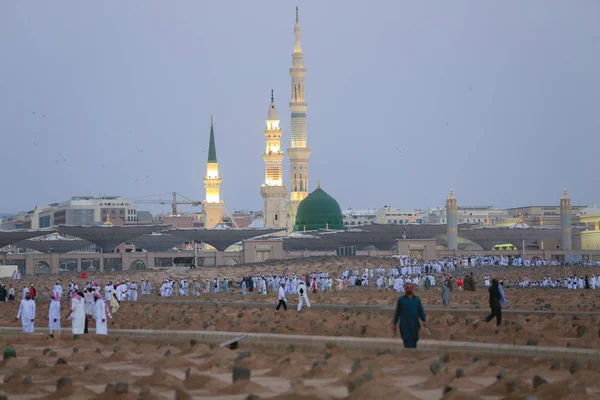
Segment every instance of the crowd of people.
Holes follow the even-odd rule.
[[[339,276],[333,277],[327,272],[315,272],[301,276],[295,274],[287,275],[269,274],[246,276],[236,279],[214,277],[204,281],[197,279],[165,279],[155,292],[149,279],[143,279],[138,283],[133,280],[108,281],[104,286],[89,280],[81,289],[73,279],[66,289],[57,280],[51,293],[48,312],[50,333],[61,331],[61,300],[67,299],[69,312],[65,319],[71,321],[73,334],[87,333],[89,321],[95,321],[96,334],[107,334],[107,322],[119,309],[122,301],[138,301],[138,291],[141,296],[156,295],[163,297],[184,296],[199,296],[203,293],[228,293],[233,285],[240,288],[243,296],[251,292],[259,294],[277,293],[277,309],[287,309],[287,296],[298,295],[298,312],[305,306],[310,307],[308,292],[344,291],[354,287],[369,287],[381,290],[392,290],[409,296],[412,302],[415,290],[425,290],[436,286],[436,274],[441,281],[442,305],[450,306],[450,292],[454,290],[475,291],[476,284],[472,270],[468,272],[463,270],[486,266],[521,267],[557,266],[565,265],[559,261],[503,256],[464,256],[423,262],[407,257],[399,257],[397,266],[344,269]],[[541,279],[530,280],[528,274],[520,279],[505,282],[507,287],[527,288],[531,287],[579,289],[595,289],[600,286],[600,274],[584,275],[569,274],[565,278],[545,276]],[[23,332],[34,332],[36,309],[35,302],[38,294],[34,285],[23,285],[22,298],[17,316],[22,322]],[[484,320],[489,321],[495,318],[500,326],[502,316],[501,309],[507,305],[504,289],[505,283],[486,274],[483,278],[483,284],[490,293],[491,314]],[[0,301],[15,301],[16,292],[12,284],[8,290],[3,283],[0,287]],[[418,306],[403,300],[399,307],[417,307],[416,312],[420,313]],[[21,273],[17,269],[13,274],[14,281],[22,279]],[[579,264],[583,266],[600,266],[600,261]],[[414,337],[407,344],[412,346],[417,344]]]
[[[118,311],[117,285],[110,289],[110,299],[105,300],[100,290],[100,286],[90,281],[81,291],[75,281],[70,281],[66,295],[69,300],[69,312],[66,317],[66,321],[71,321],[73,335],[88,333],[88,321],[94,319],[96,334],[103,335],[108,334],[108,319],[112,318],[111,307],[114,312]],[[36,301],[37,295],[34,286],[25,286],[22,293],[22,298],[16,318],[21,320],[23,333],[35,333]],[[61,302],[64,292],[60,282],[56,281],[51,293],[48,311],[49,331],[51,335],[61,331]],[[116,302],[116,308],[113,304],[113,298]]]

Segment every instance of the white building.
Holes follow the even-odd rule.
[[[47,209],[39,213],[39,228],[60,225],[95,225],[103,223],[108,219],[115,225],[122,225],[129,222],[137,222],[137,209],[135,204],[129,200],[119,196],[106,196],[102,197],[82,196],[76,196],[67,201],[50,205]]]
[[[376,222],[376,209],[358,210],[349,209],[342,211],[344,226],[349,227],[359,226]]]
[[[509,217],[508,213],[505,209],[489,206],[477,206],[473,207],[458,207],[457,216],[457,224],[485,224],[492,225]],[[428,211],[425,219],[427,224],[446,224],[447,220],[446,208],[435,208]]]

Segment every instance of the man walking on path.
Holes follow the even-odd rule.
[[[276,309],[278,311],[282,305],[285,311],[286,309],[287,311],[287,300],[285,296],[285,282],[282,282],[279,288],[278,293],[278,299],[279,301]]]
[[[398,300],[392,327],[394,334],[397,330],[399,324],[400,328],[400,334],[403,340],[405,348],[416,348],[419,337],[420,324],[419,319],[423,321],[423,324],[426,329],[428,328],[425,312],[419,297],[414,295],[414,286],[410,283],[405,286],[405,295],[399,298]]]

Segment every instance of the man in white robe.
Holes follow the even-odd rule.
[[[298,304],[297,311],[300,312],[304,303],[306,303],[306,305],[309,309],[311,306],[307,296],[307,290],[305,282],[302,280],[300,280],[297,286],[298,300]]]
[[[84,289],[84,301],[85,311],[86,315],[92,315],[93,313],[93,308],[94,298],[91,290],[87,289]]]
[[[162,297],[166,297],[170,296],[170,291],[168,282],[165,280],[163,283],[163,284],[160,289],[160,293]]]
[[[62,297],[63,293],[63,289],[59,282],[60,281],[56,281],[56,282],[53,289],[53,293],[57,294],[59,299]]]
[[[53,335],[56,330],[60,333],[61,328],[60,321],[61,316],[60,314],[61,310],[60,299],[56,292],[51,294],[51,299],[49,309],[49,318],[48,316],[49,324],[49,329],[50,335]]]
[[[105,300],[110,301],[110,300],[112,296],[113,286],[111,282],[109,280],[109,282],[104,288],[104,296]]]
[[[137,283],[136,285],[135,281],[132,281],[129,286],[129,299],[132,301],[137,301]]]
[[[120,287],[121,299],[120,301],[127,301],[129,298],[128,293],[129,295],[129,290],[128,285],[129,287],[129,282],[126,284],[122,282]]]
[[[99,294],[95,294],[94,317],[96,324],[96,335],[107,335],[107,323],[108,319],[112,317],[106,303]]]
[[[84,299],[76,292],[72,294],[70,312],[66,320],[72,320],[72,331],[73,335],[77,335],[84,334],[86,316],[85,313]]]
[[[36,309],[35,301],[31,299],[31,295],[27,294],[25,298],[21,301],[19,310],[16,319],[21,319],[22,323],[22,327],[23,333],[34,333],[34,324]]]
[[[26,297],[30,292],[29,288],[25,285],[22,292],[22,300],[26,299]]]

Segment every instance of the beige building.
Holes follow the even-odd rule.
[[[573,234],[573,248],[583,250],[600,250],[600,204],[582,208],[574,218],[578,226],[585,226],[586,230]]]
[[[385,206],[377,209],[375,213],[376,218],[374,222],[378,223],[389,224],[407,224],[411,223],[416,224],[420,224],[424,223],[427,213],[419,210],[405,211],[387,206]]]

